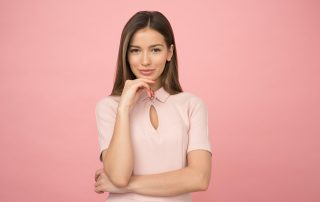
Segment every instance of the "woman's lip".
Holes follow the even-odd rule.
[[[139,70],[142,75],[147,76],[151,75],[152,74],[154,70],[152,69],[148,70]]]

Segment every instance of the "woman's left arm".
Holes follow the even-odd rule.
[[[200,191],[204,191],[208,188],[210,180],[211,174],[211,152],[204,150],[193,150],[188,153],[187,158],[188,165],[184,168],[177,170],[158,174],[146,175],[132,176],[127,187],[118,189],[108,182],[107,175],[100,176],[102,171],[96,173],[96,185],[95,191],[98,193],[103,191],[106,192],[116,192],[121,193],[132,192],[145,195],[154,196],[173,196],[185,193]]]

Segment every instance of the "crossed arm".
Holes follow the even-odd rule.
[[[110,180],[110,179],[103,169],[97,170],[95,177],[96,181],[95,186],[95,191],[98,193],[108,192],[119,193],[126,193],[131,192],[145,195],[154,196],[172,196],[181,194],[186,193],[198,191],[204,191],[208,188],[210,180],[211,172],[211,153],[205,150],[195,150],[189,152],[187,156],[188,163],[187,167],[177,170],[163,173],[148,175],[131,176],[129,181],[127,185],[119,187],[114,185]]]

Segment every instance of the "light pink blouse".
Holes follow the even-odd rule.
[[[208,135],[208,124],[207,109],[203,101],[198,97],[189,93],[183,92],[175,95],[171,95],[162,87],[156,91],[153,99],[149,98],[146,93],[143,93],[129,114],[130,122],[130,133],[132,138],[132,142],[134,155],[134,166],[133,175],[145,175],[165,172],[180,169],[186,166],[186,158],[189,151],[200,149],[211,152],[210,139]],[[99,137],[100,153],[107,148],[112,137],[117,109],[120,100],[120,96],[107,96],[97,102],[96,109],[96,120]],[[119,194],[110,193],[107,202],[143,201],[154,202],[187,202],[192,201],[190,193],[171,197],[155,197],[142,195],[133,193]],[[149,111],[151,104],[155,107],[158,118],[158,129],[154,128],[150,120]]]

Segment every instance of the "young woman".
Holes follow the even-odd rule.
[[[207,110],[203,101],[198,97],[190,93],[183,92],[178,79],[178,68],[176,46],[171,25],[165,16],[159,12],[141,11],[132,16],[123,29],[118,56],[116,76],[114,86],[111,94],[98,101],[96,108],[96,118],[99,135],[100,159],[103,163],[103,169],[96,170],[95,179],[95,192],[100,193],[109,192],[108,202],[156,201],[185,202],[192,201],[190,193],[197,191],[205,191],[209,185],[211,173],[211,149],[208,132]]]

